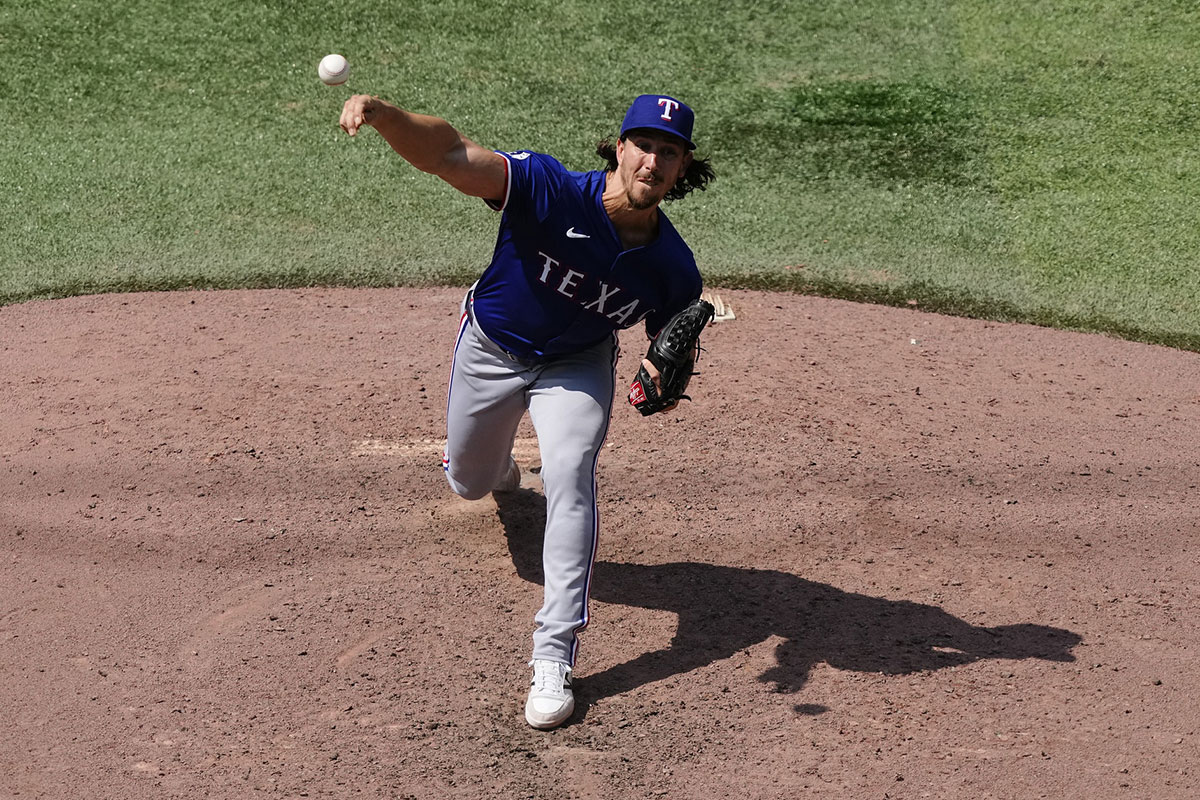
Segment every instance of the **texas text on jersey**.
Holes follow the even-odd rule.
[[[571,172],[555,159],[543,154],[523,152],[514,154],[504,153],[508,164],[508,184],[503,203],[495,207],[504,212],[492,260],[473,291],[475,319],[486,335],[513,356],[536,359],[577,351],[645,319],[650,332],[657,331],[669,315],[666,310],[677,309],[699,294],[702,282],[693,255],[664,214],[659,212],[659,236],[650,244],[625,250],[602,203],[605,172]]]

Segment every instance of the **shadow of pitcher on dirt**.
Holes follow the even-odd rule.
[[[1082,637],[1068,630],[1029,623],[993,627],[977,626],[930,605],[848,592],[784,572],[685,562],[651,565],[598,561],[594,567],[591,598],[603,602],[672,612],[678,616],[677,632],[667,647],[637,655],[630,660],[583,678],[577,683],[583,699],[589,702],[624,693],[643,685],[703,667],[778,635],[784,640],[775,649],[777,664],[758,677],[779,692],[796,693],[804,686],[813,666],[823,662],[840,669],[896,676],[992,659],[1041,659],[1059,662],[1074,662],[1072,651]],[[539,585],[543,580],[541,557],[544,499],[533,491],[523,490],[498,499],[498,509],[517,575]],[[821,706],[798,705],[800,713],[822,713]]]

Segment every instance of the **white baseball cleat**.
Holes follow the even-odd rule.
[[[574,698],[571,681],[571,667],[563,663],[548,660],[536,659],[531,662],[533,675],[525,710],[526,719],[529,725],[537,729],[546,730],[559,726],[570,717],[574,709]]]

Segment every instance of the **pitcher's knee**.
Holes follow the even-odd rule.
[[[479,500],[488,494],[493,487],[485,481],[483,482],[477,481],[473,483],[467,483],[459,480],[447,469],[445,472],[446,479],[452,491],[457,495],[469,501]]]

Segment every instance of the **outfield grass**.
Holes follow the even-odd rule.
[[[342,101],[358,90],[446,117],[483,145],[550,151],[576,170],[595,168],[595,139],[613,132],[630,97],[647,90],[675,93],[697,108],[697,139],[719,173],[710,190],[667,207],[713,285],[788,289],[969,315],[1093,330],[1200,351],[1200,212],[1196,138],[1200,11],[1192,2],[981,0],[767,2],[538,0],[425,4],[123,0],[29,1],[0,8],[0,43],[7,66],[0,74],[0,212],[7,234],[0,241],[0,302],[101,291],[202,287],[466,283],[487,263],[497,219],[489,210],[402,163],[370,130],[352,141],[335,127]],[[347,87],[327,88],[315,79],[315,62],[332,50],[347,54],[354,68]]]

